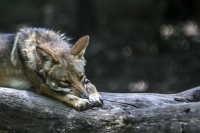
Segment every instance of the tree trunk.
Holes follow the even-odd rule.
[[[101,93],[104,103],[101,108],[95,107],[95,108],[80,112],[65,104],[35,93],[23,90],[19,90],[4,88],[0,88],[0,133],[63,133],[67,132],[68,133],[99,133],[97,132],[106,133],[115,133],[113,132],[122,133],[158,133],[162,132],[183,133],[200,133],[200,103],[198,102],[200,99],[200,86],[187,91],[176,94],[151,94],[145,93],[135,94],[125,93],[127,94],[111,93]]]

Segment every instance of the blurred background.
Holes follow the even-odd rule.
[[[85,55],[87,61],[86,72],[87,76],[96,86],[99,91],[112,92],[145,92],[168,93],[175,93],[195,87],[200,84],[200,29],[200,0],[109,0],[56,0],[0,0],[0,32],[16,32],[18,28],[25,26],[40,27],[44,27],[63,32],[68,36],[72,38],[71,43],[73,43],[82,36],[87,35],[91,37],[90,43]]]

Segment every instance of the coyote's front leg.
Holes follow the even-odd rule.
[[[93,107],[100,106],[104,103],[103,102],[101,95],[98,93],[96,88],[92,83],[88,82],[87,84],[86,82],[86,89],[88,93],[89,97],[89,101],[91,102]]]
[[[48,85],[44,84],[41,84],[40,87],[40,91],[45,94],[51,97],[60,101],[62,101],[72,106],[78,110],[82,111],[83,110],[89,109],[93,107],[102,106],[103,102],[101,95],[97,92],[96,88],[93,84],[89,83],[86,84],[86,89],[88,93],[89,97],[89,101],[88,99],[83,99],[71,94],[63,93],[56,92],[49,88]]]
[[[71,94],[65,93],[60,93],[55,91],[50,88],[49,87],[49,86],[45,84],[41,84],[40,87],[40,89],[38,90],[40,90],[42,94],[48,95],[48,96],[60,101],[67,103],[67,104],[72,106],[76,109],[80,111],[84,110],[89,109],[93,106],[92,105],[89,101],[88,99],[83,99]]]

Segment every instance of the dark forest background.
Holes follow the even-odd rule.
[[[44,27],[63,32],[67,35],[72,38],[71,43],[73,43],[82,36],[87,35],[91,37],[90,43],[85,56],[87,60],[86,72],[87,76],[97,87],[99,91],[114,92],[146,92],[173,93],[182,91],[200,85],[200,29],[199,25],[200,19],[200,0],[109,0],[56,0],[0,0],[0,32],[16,32],[18,28],[25,26]]]

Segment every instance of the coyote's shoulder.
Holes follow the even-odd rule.
[[[0,86],[9,87],[20,89],[24,89],[29,88],[33,86],[39,92],[69,104],[80,110],[86,109],[92,106],[97,106],[101,105],[101,97],[97,92],[95,87],[86,79],[84,67],[85,65],[85,61],[83,57],[86,48],[89,42],[89,37],[85,36],[79,39],[73,46],[68,42],[68,38],[63,34],[46,29],[42,28],[28,28],[26,27],[21,29],[15,34],[6,34],[0,33],[0,63],[1,61],[0,70]]]

